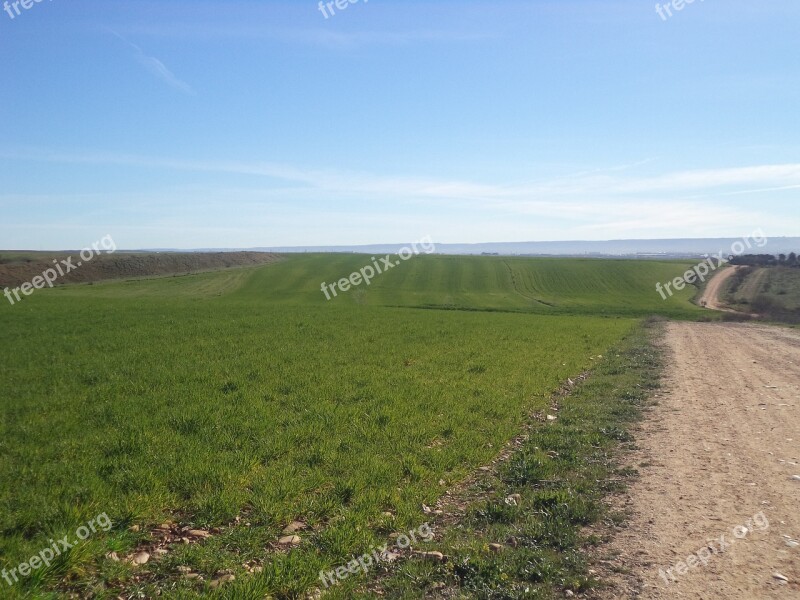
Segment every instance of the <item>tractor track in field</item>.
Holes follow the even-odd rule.
[[[546,302],[528,294],[522,291],[519,286],[512,268],[507,261],[503,261],[503,263],[506,267],[508,269],[512,284],[513,288],[517,294],[524,298],[551,308],[555,308],[554,304]]]

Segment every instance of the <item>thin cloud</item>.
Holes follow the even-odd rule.
[[[462,181],[383,176],[329,169],[310,169],[268,162],[220,161],[197,161],[123,154],[51,153],[34,150],[25,152],[0,152],[0,158],[70,163],[111,164],[177,170],[257,175],[303,184],[322,190],[352,193],[377,194],[391,193],[431,198],[510,201],[538,196],[590,196],[599,197],[653,194],[676,194],[688,191],[714,193],[752,193],[795,189],[800,183],[800,164],[779,164],[703,170],[677,171],[649,177],[630,175],[592,175],[599,172],[621,172],[635,165],[590,171],[586,174],[529,184],[499,185]]]
[[[273,25],[258,23],[189,23],[182,22],[180,26],[165,24],[126,25],[122,30],[131,35],[179,39],[189,39],[215,41],[220,39],[251,40],[269,40],[288,44],[313,45],[331,48],[344,48],[366,46],[392,45],[396,46],[423,43],[470,43],[499,38],[499,34],[491,32],[462,31],[435,29],[395,30],[364,30],[344,31],[325,24],[318,27],[276,29]]]
[[[135,51],[134,52],[135,59],[147,70],[153,75],[174,89],[190,95],[195,95],[194,90],[186,83],[175,76],[172,72],[162,61],[155,57],[146,55],[139,46],[131,42],[114,30],[107,30]]]
[[[314,29],[292,30],[277,32],[274,36],[282,41],[289,42],[322,45],[327,47],[342,48],[372,45],[406,45],[420,43],[460,43],[480,41],[494,38],[494,35],[481,33],[466,33],[432,30],[400,31],[358,31],[348,32],[325,29]]]
[[[407,177],[391,177],[341,171],[303,168],[276,163],[235,161],[195,161],[134,155],[104,154],[56,154],[37,151],[6,153],[0,151],[2,158],[93,165],[120,165],[143,168],[261,176],[267,180],[263,188],[237,191],[217,196],[214,188],[190,194],[192,198],[224,197],[226,204],[233,202],[257,205],[289,200],[296,204],[317,203],[323,196],[329,202],[358,199],[366,203],[398,206],[412,204],[436,205],[454,214],[482,214],[493,218],[519,220],[520,216],[568,224],[572,232],[594,233],[605,232],[612,236],[654,234],[696,233],[740,227],[744,224],[758,223],[763,227],[772,226],[772,231],[800,228],[800,219],[785,215],[777,217],[756,207],[730,206],[721,201],[692,202],[690,196],[710,198],[738,194],[790,193],[800,185],[800,164],[761,165],[736,168],[668,172],[653,176],[642,176],[628,171],[633,165],[588,171],[583,175],[524,184],[500,185],[465,181]],[[164,203],[183,196],[176,190],[165,190],[162,197]]]

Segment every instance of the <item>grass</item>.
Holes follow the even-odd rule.
[[[218,291],[230,301],[247,305],[258,304],[302,306],[346,305],[480,311],[517,312],[552,315],[582,314],[596,316],[643,317],[660,313],[676,318],[695,318],[703,312],[689,302],[695,290],[690,287],[663,301],[654,284],[670,280],[694,264],[690,261],[645,261],[578,259],[545,259],[502,257],[418,256],[374,278],[370,285],[362,285],[327,301],[321,290],[322,283],[333,283],[373,263],[371,256],[348,254],[309,254],[296,256],[266,268],[258,268],[241,283]],[[214,272],[171,284],[155,282],[143,287],[137,282],[95,284],[90,297],[111,299],[138,296],[177,294],[196,297],[194,286],[200,281],[218,281]],[[65,287],[50,293],[83,298],[88,293],[81,288]]]
[[[3,405],[0,417],[0,567],[10,569],[104,511],[115,524],[110,533],[99,532],[52,566],[2,591],[8,598],[59,598],[70,590],[83,597],[114,598],[120,593],[192,599],[211,592],[206,584],[180,578],[176,567],[187,565],[209,579],[224,571],[238,575],[218,596],[295,598],[318,584],[317,573],[394,532],[419,526],[421,504],[433,504],[441,493],[440,479],[449,485],[462,479],[521,429],[530,410],[544,410],[558,384],[596,364],[593,360],[634,330],[642,315],[657,311],[685,319],[701,313],[680,296],[663,303],[653,286],[685,271],[685,263],[437,257],[418,257],[376,279],[372,284],[326,303],[319,284],[343,277],[369,263],[361,255],[308,255],[264,267],[143,281],[74,286],[38,291],[19,305],[0,308]],[[220,531],[203,543],[173,546],[165,557],[138,569],[103,558],[111,550],[123,555],[148,544],[152,527],[166,520]],[[290,552],[275,551],[283,527],[297,518],[309,524],[300,546]],[[241,564],[258,562],[264,571],[247,576]]]
[[[444,534],[424,550],[442,552],[448,559],[442,564],[414,556],[368,591],[362,586],[346,584],[337,588],[330,598],[371,598],[378,587],[385,599],[453,597],[484,600],[543,599],[563,597],[566,590],[579,594],[601,585],[589,573],[585,550],[598,541],[584,529],[602,519],[618,520],[625,517],[607,511],[602,500],[607,493],[623,488],[626,481],[637,474],[633,470],[616,468],[613,458],[616,448],[634,442],[627,426],[638,419],[652,392],[659,384],[661,357],[651,343],[652,331],[641,327],[630,334],[598,364],[589,378],[575,386],[570,395],[558,401],[557,422],[536,422],[525,444],[493,474],[478,480],[473,486],[481,497],[456,526],[437,529]]]
[[[681,269],[677,263],[559,259],[531,259],[491,257],[419,256],[376,278],[369,287],[362,286],[352,294],[332,300],[341,303],[355,302],[372,305],[525,312],[541,314],[575,314],[639,316],[665,311],[677,315],[690,316],[697,312],[685,302],[692,296],[688,290],[665,303],[655,291],[655,282],[664,280]],[[263,273],[265,280],[253,280],[251,290],[260,293],[264,286],[274,290],[294,303],[298,296],[306,294],[310,302],[323,302],[324,298],[319,289],[321,281],[332,282],[370,264],[369,257],[343,254],[333,264],[327,256],[311,256]]]

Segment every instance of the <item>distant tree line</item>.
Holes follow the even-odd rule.
[[[730,258],[730,264],[734,265],[757,266],[779,266],[800,268],[800,262],[796,253],[792,252],[788,254],[780,254],[776,256],[767,254],[750,254],[734,256]]]

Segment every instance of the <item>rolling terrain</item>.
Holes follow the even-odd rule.
[[[721,298],[731,307],[740,311],[757,313],[776,320],[795,324],[800,323],[800,269],[780,266],[760,267],[738,266],[737,276],[726,281],[720,291]]]
[[[446,488],[459,483],[519,432],[531,412],[548,410],[551,396],[564,382],[599,365],[607,351],[633,334],[644,316],[656,314],[689,319],[704,312],[689,303],[691,289],[662,302],[654,286],[685,271],[687,263],[419,256],[328,302],[319,287],[369,265],[371,257],[356,255],[301,255],[265,266],[140,281],[110,282],[40,290],[22,302],[0,309],[3,405],[0,409],[0,551],[3,568],[11,568],[103,511],[115,523],[111,532],[93,537],[4,593],[114,597],[122,593],[187,598],[210,592],[209,583],[236,574],[219,597],[297,597],[319,586],[318,575],[398,530],[410,530],[429,518],[419,507],[434,505]],[[578,568],[571,564],[556,567],[536,587],[546,595],[564,573]],[[179,528],[189,543],[158,546],[154,534]],[[154,558],[139,568],[104,557],[128,557],[144,549]],[[292,522],[299,523],[298,540],[280,541]],[[180,569],[189,569],[204,579],[182,578]]]

